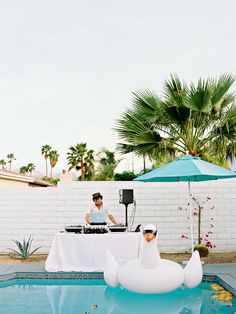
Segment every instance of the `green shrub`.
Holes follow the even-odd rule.
[[[13,240],[13,241],[16,245],[18,249],[18,250],[13,249],[9,248],[12,252],[18,256],[19,256],[23,259],[27,259],[30,255],[34,254],[37,250],[41,248],[42,247],[39,247],[30,252],[31,247],[33,239],[30,235],[27,241],[24,238],[22,243],[16,240]]]
[[[47,177],[45,176],[41,179],[43,180],[47,182],[48,182],[54,186],[57,186],[59,181],[60,181],[60,179],[51,177]]]
[[[137,177],[137,175],[132,172],[126,171],[125,171],[121,173],[116,173],[114,177],[114,180],[117,181],[131,181]]]

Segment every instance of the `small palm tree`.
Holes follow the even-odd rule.
[[[94,156],[94,152],[93,150],[89,150],[87,153],[86,157],[85,158],[85,176],[86,180],[91,180],[93,179],[94,171],[94,160],[95,162]]]
[[[7,156],[9,167],[9,171],[11,171],[11,168],[13,160],[17,160],[16,159],[13,153],[9,153]]]
[[[44,156],[46,165],[46,177],[48,177],[48,160],[51,149],[52,149],[50,145],[46,144],[47,145],[43,145],[41,149],[41,154]]]
[[[29,172],[32,177],[32,172],[35,171],[36,166],[32,163],[30,163],[25,167],[27,168],[27,172]]]
[[[23,174],[27,174],[28,173],[28,169],[27,166],[22,166],[21,168],[20,166],[19,173]]]
[[[52,178],[52,173],[53,169],[56,165],[60,156],[58,152],[55,150],[51,150],[49,154],[50,163],[51,169],[50,177]]]
[[[85,143],[81,143],[74,146],[69,147],[69,151],[67,154],[68,165],[69,167],[69,171],[73,169],[79,170],[81,171],[81,175],[80,177],[81,181],[85,181],[86,177],[86,171],[88,171],[88,164],[91,170],[92,169],[93,161],[93,155],[94,151],[92,150],[88,150],[87,148],[87,144]]]
[[[0,162],[0,164],[2,168],[2,170],[4,170],[7,163],[6,163],[4,159],[1,159]]]
[[[98,160],[98,166],[96,175],[95,180],[103,181],[107,181],[115,179],[114,178],[115,173],[114,173],[116,168],[120,162],[122,160],[120,159],[117,160],[115,157],[115,152],[109,151],[108,149],[104,148],[102,148],[98,154],[99,159]]]

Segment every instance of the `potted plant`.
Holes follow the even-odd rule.
[[[207,257],[209,253],[209,249],[215,247],[215,245],[213,245],[209,239],[209,235],[213,233],[212,230],[213,226],[212,221],[213,223],[213,218],[211,218],[211,221],[209,225],[205,234],[202,234],[202,212],[204,209],[204,205],[207,205],[208,209],[209,207],[209,203],[211,199],[208,195],[205,200],[202,202],[196,197],[192,195],[191,194],[192,202],[194,205],[193,216],[197,218],[197,243],[194,247],[194,251],[198,249],[200,257]],[[181,238],[184,239],[188,239],[188,237],[182,234]],[[214,209],[214,206],[210,206],[210,209]],[[181,206],[178,208],[182,210]]]
[[[200,257],[207,257],[209,253],[209,251],[208,247],[204,244],[200,243],[202,244],[198,244],[194,246],[194,251],[196,251],[196,249],[199,253]]]

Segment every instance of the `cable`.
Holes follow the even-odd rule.
[[[133,214],[134,210],[134,206],[131,213],[132,214],[130,214],[128,222],[128,226],[130,226]]]
[[[134,222],[136,211],[136,201],[134,198],[134,204],[132,212],[130,216],[129,223],[129,227],[130,225],[129,230],[130,231],[132,231],[132,229]]]

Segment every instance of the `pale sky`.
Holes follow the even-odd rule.
[[[40,167],[43,162],[40,152],[42,144],[49,144],[62,155],[56,171],[66,167],[66,153],[68,147],[80,142],[88,142],[88,147],[97,150],[104,145],[113,151],[116,145],[117,140],[111,129],[120,114],[130,103],[132,91],[141,88],[148,88],[160,92],[162,88],[163,80],[169,77],[170,73],[176,73],[188,81],[195,80],[200,76],[214,76],[226,72],[236,73],[236,17],[236,0],[160,0],[85,0],[43,0],[37,1],[27,0],[0,0],[0,160],[8,153],[13,152],[17,159],[16,166],[33,162]],[[127,168],[127,161],[124,161],[121,168]]]

